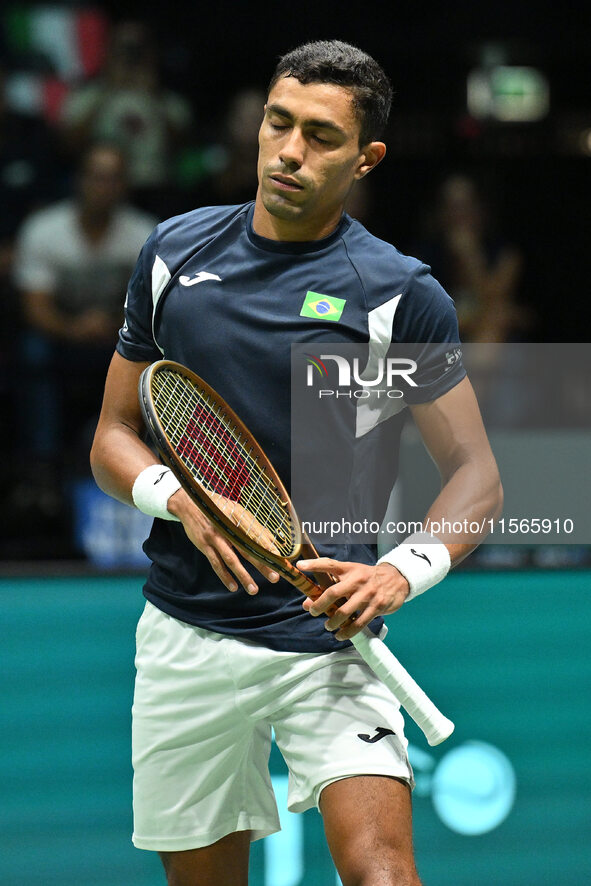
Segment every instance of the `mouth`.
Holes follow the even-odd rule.
[[[287,176],[277,173],[270,175],[271,180],[280,190],[291,191],[299,191],[303,190],[303,186],[299,184],[296,180],[289,176]]]

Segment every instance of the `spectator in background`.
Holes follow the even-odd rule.
[[[189,186],[185,201],[187,210],[196,206],[237,204],[250,200],[257,185],[256,172],[258,153],[258,136],[263,117],[266,98],[265,91],[247,87],[233,95],[225,111],[221,125],[222,137],[219,142],[208,145],[198,152],[199,166],[199,176],[194,187]]]
[[[463,174],[453,174],[443,180],[425,237],[414,249],[414,254],[426,262],[454,300],[458,317],[460,337],[464,343],[475,343],[473,347],[464,348],[464,359],[469,369],[483,415],[489,428],[527,426],[535,412],[539,395],[528,376],[525,352],[512,342],[525,341],[534,327],[535,314],[518,302],[518,292],[522,280],[523,260],[520,251],[497,232],[490,209],[472,178]]]
[[[6,73],[0,67],[0,287],[2,292],[3,320],[0,330],[0,350],[6,358],[10,355],[20,321],[17,300],[14,295],[11,277],[15,235],[22,221],[30,212],[52,199],[59,197],[61,180],[56,141],[49,127],[42,119],[17,112],[8,106],[5,89]]]
[[[216,190],[220,203],[230,204],[242,202],[252,198],[253,187],[256,187],[256,166],[258,155],[258,135],[264,112],[266,97],[263,91],[255,89],[245,89],[234,95],[230,102],[224,122],[225,140],[225,163],[216,180]]]
[[[126,172],[125,158],[118,146],[98,144],[89,149],[82,159],[75,196],[34,213],[24,223],[18,235],[14,269],[15,282],[22,295],[23,314],[26,325],[21,358],[26,379],[22,415],[18,416],[17,426],[22,434],[21,451],[35,478],[43,476],[46,483],[58,483],[59,467],[67,461],[70,467],[74,464],[83,432],[92,433],[88,425],[99,411],[102,384],[122,317],[126,285],[141,248],[156,223],[156,219],[125,204]]]
[[[118,143],[128,156],[130,189],[135,203],[162,218],[176,212],[175,196],[171,189],[171,166],[178,151],[187,140],[192,118],[191,108],[185,98],[162,87],[155,45],[144,23],[129,21],[115,25],[111,36],[104,70],[100,77],[73,90],[64,105],[62,121],[66,142],[71,151],[78,152],[91,141],[104,139]]]
[[[55,138],[49,127],[42,119],[16,111],[9,105],[6,90],[7,71],[0,68],[0,295],[2,306],[2,322],[0,326],[0,436],[2,440],[0,464],[0,494],[5,503],[14,478],[15,470],[14,466],[17,448],[14,442],[14,418],[18,394],[12,381],[14,365],[18,358],[18,346],[22,325],[19,295],[13,283],[13,264],[16,233],[23,219],[32,211],[63,194],[62,172]]]
[[[504,342],[523,334],[530,322],[527,312],[517,304],[516,297],[522,271],[522,259],[519,251],[492,232],[489,214],[472,179],[464,175],[452,175],[443,182],[429,231],[425,240],[416,247],[415,254],[432,267],[433,272],[455,301],[461,337],[464,341],[483,342]]]

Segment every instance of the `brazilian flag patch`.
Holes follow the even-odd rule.
[[[340,319],[347,300],[339,298],[325,295],[311,291],[307,291],[299,316],[336,322]]]

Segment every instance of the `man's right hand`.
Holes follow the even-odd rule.
[[[168,510],[181,521],[189,539],[207,558],[213,570],[228,590],[235,592],[238,588],[237,580],[248,593],[254,595],[259,591],[258,587],[240,559],[235,549],[200,510],[183,489],[179,489],[168,500]],[[277,573],[256,559],[243,555],[268,581],[277,582],[280,578]]]

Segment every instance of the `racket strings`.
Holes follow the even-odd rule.
[[[290,520],[281,497],[252,453],[252,449],[245,449],[243,441],[235,435],[239,433],[233,425],[220,427],[219,421],[223,414],[221,407],[213,401],[208,401],[207,406],[214,409],[213,413],[200,406],[194,411],[191,425],[196,424],[204,449],[213,457],[215,464],[214,476],[210,473],[207,477],[213,489],[217,488],[225,498],[221,506],[223,511],[252,538],[259,541],[264,534],[267,548],[270,534],[280,543],[292,546],[293,534]],[[220,468],[223,476],[220,483]],[[194,432],[195,428],[191,426],[190,431]]]
[[[208,411],[199,403],[193,411],[182,438],[179,442],[179,452],[188,456],[194,463],[199,455],[203,460],[204,477],[219,494],[223,494],[231,499],[238,497],[250,478],[247,464],[239,448],[224,426]]]
[[[181,423],[177,423],[178,429],[183,431],[182,436],[174,441],[179,452],[188,456],[192,464],[202,469],[204,478],[217,493],[230,495],[233,491],[238,496],[251,478],[255,481],[264,480],[266,485],[265,496],[270,492],[278,497],[277,489],[271,483],[252,454],[252,450],[246,450],[235,429],[221,412],[218,404],[210,400],[197,389],[193,389],[199,401],[197,406],[192,402],[186,389],[181,384],[176,391],[178,404],[191,413],[188,422],[183,415]],[[246,470],[247,467],[254,471],[254,475]],[[263,505],[266,499],[262,499]]]
[[[187,380],[175,378],[164,392],[168,395],[168,406],[173,405],[174,410],[169,417],[167,431],[178,454],[202,486],[216,495],[234,502],[239,501],[245,488],[250,488],[250,506],[254,506],[253,485],[256,491],[256,484],[249,483],[252,474],[245,470],[246,466],[260,468],[253,458],[250,452],[239,446],[234,429],[220,422],[220,409],[197,389],[187,389]],[[255,475],[255,481],[262,477]],[[267,481],[267,486],[274,490]]]
[[[295,535],[290,513],[279,491],[257,459],[248,440],[225,413],[222,406],[187,378],[170,371],[162,371],[153,377],[152,384],[154,401],[162,425],[175,451],[193,476],[221,510],[252,539],[268,547],[270,534],[280,553],[286,556],[294,549]]]

